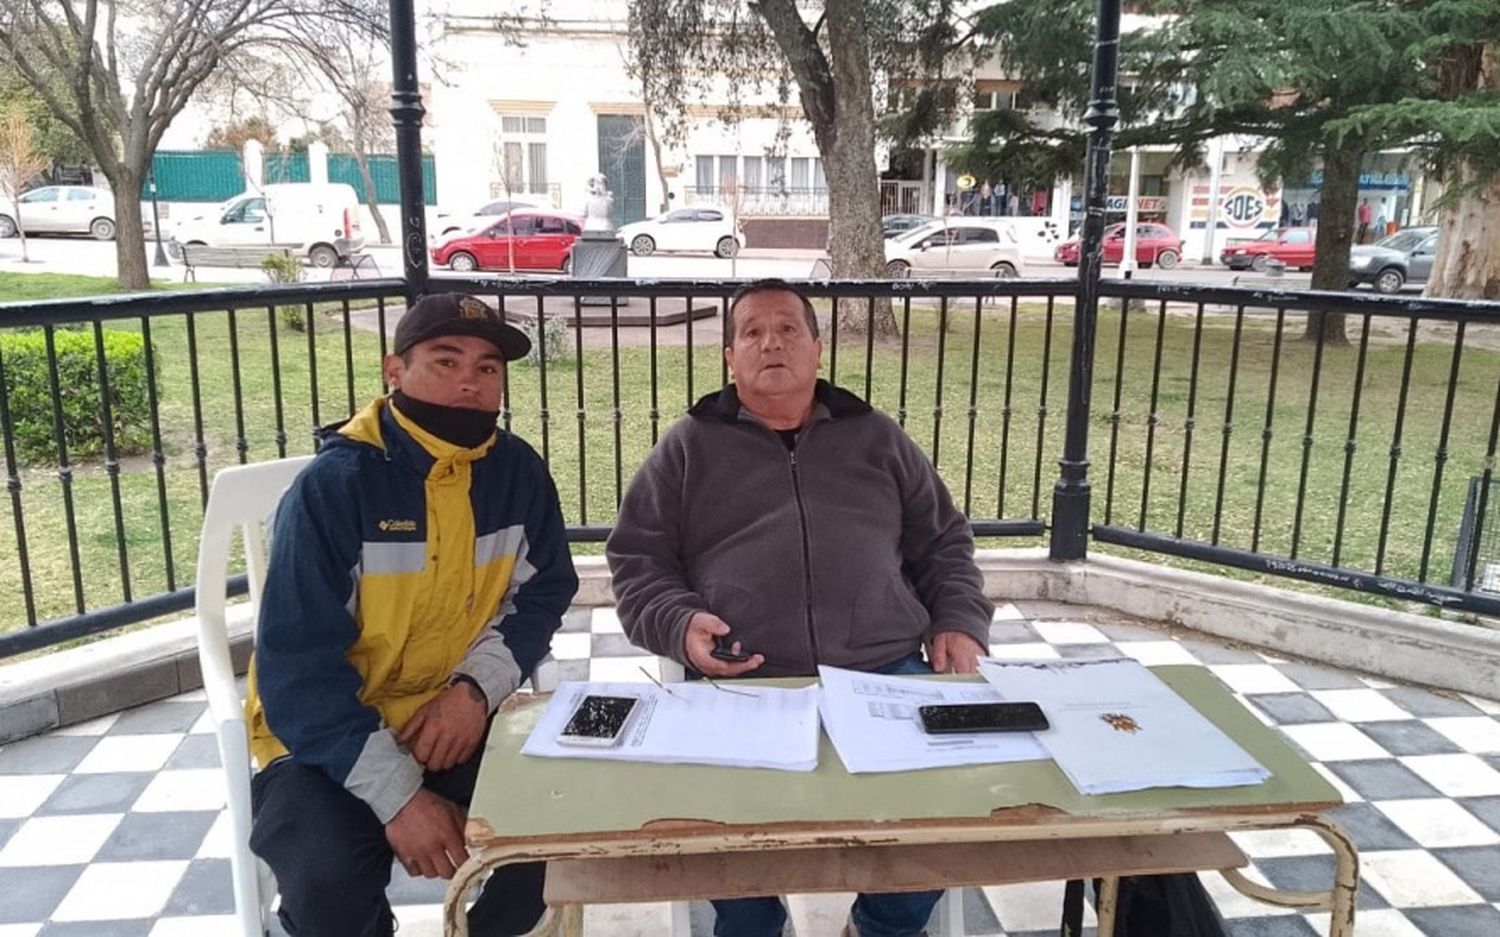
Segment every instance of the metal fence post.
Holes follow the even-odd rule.
[[[416,36],[413,0],[390,0],[390,23],[393,77],[391,113],[396,133],[401,216],[401,241],[407,300],[409,304],[426,291],[428,276],[421,141],[421,126],[425,112],[417,76]]]
[[[1102,243],[1113,131],[1119,116],[1116,98],[1121,0],[1099,0],[1090,106],[1083,120],[1091,127],[1087,151],[1085,211],[1082,234],[1074,322],[1064,451],[1059,463],[1060,473],[1054,489],[1049,555],[1056,560],[1080,559],[1086,555],[1090,505],[1087,447],[1093,360],[1102,263]]]

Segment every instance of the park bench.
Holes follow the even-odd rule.
[[[202,245],[182,245],[180,249],[184,268],[184,282],[197,282],[196,267],[243,268],[260,268],[266,258],[271,256],[290,257],[294,255],[289,248],[277,248],[266,246],[211,247]]]
[[[291,248],[254,245],[222,247],[189,244],[180,246],[180,256],[185,268],[184,281],[197,282],[196,267],[241,268],[260,269],[267,256],[296,257],[305,265],[310,261]],[[339,270],[346,271],[346,277],[361,278],[361,270],[378,277],[381,273],[373,257],[368,253],[357,252],[341,255],[333,270],[336,277]]]

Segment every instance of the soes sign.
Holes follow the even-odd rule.
[[[1217,228],[1235,230],[1249,230],[1272,226],[1278,221],[1281,205],[1280,191],[1267,191],[1253,185],[1240,184],[1221,191],[1217,216]],[[1207,223],[1210,187],[1205,184],[1193,185],[1189,219],[1190,227],[1202,229]]]

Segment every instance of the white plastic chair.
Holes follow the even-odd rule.
[[[227,468],[215,475],[204,517],[197,568],[196,601],[199,658],[206,697],[226,777],[231,833],[231,874],[240,937],[264,937],[275,887],[269,869],[250,852],[251,808],[250,782],[251,770],[247,725],[231,659],[225,612],[228,558],[237,535],[243,540],[252,616],[261,598],[266,568],[266,525],[283,493],[311,457],[301,457]]]
[[[250,852],[251,810],[250,780],[252,771],[248,742],[248,728],[230,656],[225,610],[228,558],[237,535],[243,540],[250,595],[250,613],[253,617],[262,595],[266,572],[266,527],[283,493],[312,456],[305,456],[227,468],[215,475],[204,517],[198,560],[196,590],[199,658],[205,691],[227,783],[232,842],[231,873],[240,937],[265,937],[276,885],[268,867]],[[552,691],[559,683],[559,668],[550,654],[537,665],[530,683],[537,692]]]

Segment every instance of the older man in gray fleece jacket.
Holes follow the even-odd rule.
[[[993,605],[984,597],[968,525],[925,455],[895,423],[854,395],[818,379],[822,348],[815,316],[806,298],[782,281],[758,281],[739,290],[730,305],[724,354],[736,382],[700,400],[657,444],[628,489],[607,549],[620,618],[631,641],[713,677],[814,675],[819,664],[883,673],[974,672],[986,646]],[[910,937],[920,933],[940,892],[859,896],[845,934],[860,937]],[[715,901],[717,937],[779,936],[786,915],[778,898]]]

